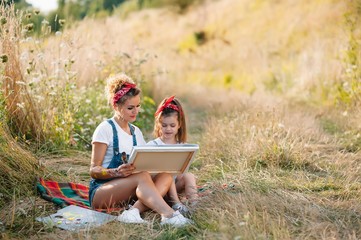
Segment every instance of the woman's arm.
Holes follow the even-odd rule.
[[[133,172],[135,168],[132,164],[123,164],[116,168],[111,169],[103,168],[102,165],[103,160],[108,146],[104,143],[94,142],[93,144],[91,161],[90,174],[92,178],[97,179],[106,179],[118,177],[125,177],[129,176]]]

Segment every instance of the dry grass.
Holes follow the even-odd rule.
[[[5,7],[1,4],[0,9],[1,17],[7,21],[1,24],[2,26],[0,32],[0,47],[2,54],[6,56],[7,60],[4,64],[4,68],[0,67],[1,73],[1,82],[2,94],[5,99],[7,121],[11,122],[11,126],[22,135],[30,135],[37,141],[41,141],[44,137],[42,129],[39,125],[41,117],[39,116],[39,112],[33,98],[29,93],[24,78],[20,58],[20,43],[25,27],[21,23],[22,14],[15,11],[13,6],[9,7]]]
[[[79,84],[86,84],[120,69],[112,69],[111,64],[126,53],[136,61],[143,59],[149,60],[141,69],[143,80],[151,82],[156,99],[161,99],[164,94],[176,91],[174,85],[181,83],[186,86],[207,85],[215,89],[227,87],[240,90],[248,94],[268,88],[284,95],[296,96],[303,100],[309,98],[308,90],[314,85],[318,86],[327,79],[328,85],[340,75],[341,65],[338,60],[347,44],[347,36],[341,24],[348,5],[341,1],[315,1],[311,3],[284,1],[258,2],[222,0],[224,1],[210,1],[183,15],[179,15],[165,9],[159,10],[148,10],[130,15],[126,20],[113,16],[101,21],[88,19],[67,30],[64,35],[50,40],[44,52],[44,60],[50,61],[57,55],[54,51],[61,42],[65,46],[59,53],[64,58],[71,47],[71,57],[75,60],[74,69],[78,74]],[[196,32],[205,32],[206,42],[198,46],[193,40]],[[118,66],[123,70],[127,66]],[[330,101],[327,97],[322,101]],[[320,95],[316,92],[313,97]],[[184,91],[185,87],[178,91]]]
[[[29,195],[33,195],[36,178],[44,173],[44,169],[40,165],[38,161],[31,153],[27,151],[13,139],[7,127],[2,124],[0,126],[0,164],[0,175],[2,182],[0,189],[0,208],[3,208],[8,202],[15,201]]]
[[[148,10],[131,14],[125,19],[115,16],[100,20],[87,19],[67,29],[60,35],[47,38],[39,45],[34,45],[29,40],[22,45],[24,53],[37,46],[40,54],[32,56],[38,65],[43,62],[44,75],[29,74],[29,78],[49,79],[55,87],[56,79],[73,81],[78,86],[89,86],[109,75],[123,70],[129,71],[158,101],[167,95],[175,94],[183,100],[188,116],[191,135],[190,142],[198,142],[202,149],[191,169],[198,177],[199,184],[207,184],[212,193],[202,198],[193,216],[195,224],[185,229],[170,229],[159,227],[159,221],[152,212],[145,215],[152,223],[146,226],[123,225],[115,222],[85,232],[71,233],[55,229],[47,229],[39,223],[26,224],[32,229],[21,228],[17,238],[31,233],[32,238],[51,239],[55,238],[70,239],[110,238],[153,239],[359,239],[361,235],[361,181],[360,154],[361,140],[360,109],[334,107],[336,84],[343,79],[344,67],[343,54],[348,45],[348,33],[343,23],[345,13],[349,11],[349,5],[344,1],[325,0],[311,1],[246,1],[221,0],[208,2],[181,15],[167,10]],[[64,159],[46,159],[46,167],[57,169],[63,179],[86,182],[86,160],[83,155],[80,160]],[[53,209],[44,206],[44,202],[33,201],[31,207],[23,210],[30,216],[48,215]],[[14,210],[14,217],[21,218],[23,213]],[[16,233],[6,232],[2,235],[9,238]],[[196,42],[201,33],[205,34],[202,42]],[[42,107],[47,112],[49,98]],[[71,68],[58,67],[71,62]],[[19,205],[15,200],[12,209]],[[24,62],[31,57],[23,57]]]
[[[211,119],[203,137],[198,176],[204,181],[211,179],[219,179],[222,183],[234,183],[239,193],[219,199],[219,205],[212,205],[220,211],[219,215],[205,218],[212,219],[217,219],[214,226],[219,226],[224,212],[233,212],[231,219],[237,215],[234,205],[239,204],[236,211],[243,212],[246,216],[241,215],[234,219],[222,221],[234,224],[232,230],[226,231],[232,233],[231,237],[240,236],[247,239],[262,238],[293,239],[356,239],[360,236],[361,216],[360,193],[360,151],[348,152],[337,136],[328,134],[321,129],[317,117],[305,113],[301,115],[293,110],[281,105],[276,109],[267,110],[259,106],[252,105],[234,112],[221,119]],[[353,129],[354,125],[344,125],[344,128]],[[236,225],[241,222],[242,228]],[[354,119],[355,115],[349,117]]]

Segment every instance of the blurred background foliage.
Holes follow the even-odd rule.
[[[149,64],[156,56],[146,53],[144,49],[134,53],[120,52],[112,55],[105,51],[110,47],[103,49],[104,61],[98,57],[91,59],[100,71],[91,77],[96,84],[82,84],[79,75],[96,70],[91,69],[81,72],[74,65],[84,62],[78,52],[80,44],[61,34],[68,28],[70,33],[75,26],[86,27],[90,19],[100,19],[110,16],[125,18],[130,12],[150,8],[163,8],[172,9],[179,15],[183,14],[192,6],[198,6],[203,0],[80,0],[76,1],[58,0],[58,9],[45,15],[23,0],[2,0],[3,6],[10,6],[14,3],[13,15],[2,14],[1,20],[2,42],[2,53],[0,57],[3,64],[0,69],[5,77],[5,102],[10,103],[7,107],[7,121],[12,132],[28,144],[35,144],[35,149],[65,148],[70,146],[82,149],[89,148],[89,140],[94,127],[110,114],[111,109],[105,106],[102,94],[96,94],[104,85],[104,78],[121,69],[131,75],[142,88],[144,97],[143,109],[137,124],[146,132],[150,132],[152,127],[152,113],[155,107],[154,98],[159,87],[154,79],[163,79],[161,71],[142,71],[143,66]],[[264,61],[269,61],[267,69],[260,69],[253,72],[246,68],[258,66],[257,52],[252,53],[253,43],[249,43],[248,52],[253,58],[241,65],[236,64],[236,59],[242,60],[242,54],[233,55],[235,62],[225,52],[223,61],[211,61],[206,68],[201,67],[204,62],[201,54],[218,55],[213,50],[220,46],[225,50],[236,45],[230,41],[230,34],[216,22],[205,23],[202,11],[197,16],[198,21],[193,31],[185,30],[176,42],[160,37],[156,40],[172,43],[178,57],[192,60],[184,62],[193,62],[192,70],[173,76],[176,80],[179,76],[185,84],[206,84],[209,88],[236,89],[250,95],[263,88],[267,93],[282,96],[299,91],[299,100],[307,104],[322,104],[326,106],[336,105],[343,108],[345,113],[359,107],[361,91],[360,76],[360,13],[361,5],[359,1],[350,1],[344,16],[344,30],[347,44],[339,59],[341,72],[324,71],[319,77],[318,69],[311,70],[301,55],[301,47],[309,36],[303,25],[295,25],[292,34],[285,33],[285,40],[276,41],[277,35],[272,51],[266,53]],[[55,37],[59,42],[54,44],[54,66],[44,64],[42,59],[46,52],[49,37]],[[256,12],[269,4],[265,1],[256,1],[247,7]],[[141,38],[151,37],[150,33],[142,29],[140,24],[133,36]],[[321,81],[313,81],[308,84],[301,82],[308,78],[306,73],[315,75]],[[261,47],[271,45],[273,40],[270,38],[264,43],[258,40]],[[179,69],[186,69],[191,66],[177,64]],[[89,113],[96,113],[97,119],[92,119]],[[29,50],[21,53],[20,45]],[[266,24],[267,31],[275,30]],[[30,79],[29,83],[24,84],[24,79]],[[258,36],[254,33],[255,42]],[[242,41],[248,41],[243,36]],[[278,44],[284,41],[286,45]],[[174,70],[171,65],[168,70]],[[54,108],[48,102],[53,102]],[[27,66],[22,66],[25,61]]]
[[[141,113],[135,123],[146,132],[151,132],[153,125],[153,115],[155,108],[151,87],[144,81],[145,77],[140,68],[149,60],[147,56],[134,56],[124,53],[118,55],[106,65],[98,65],[102,72],[102,77],[94,76],[94,83],[81,86],[77,83],[78,74],[74,68],[74,49],[71,41],[62,36],[60,28],[64,26],[66,21],[62,17],[75,21],[84,17],[89,14],[94,14],[106,11],[106,15],[111,14],[112,9],[124,1],[68,1],[60,0],[57,10],[45,16],[24,1],[11,1],[1,2],[1,20],[0,39],[1,59],[0,71],[2,80],[0,84],[2,100],[1,123],[6,124],[14,138],[37,154],[50,153],[58,153],[63,149],[89,150],[91,136],[96,126],[105,119],[111,116],[113,110],[107,105],[104,90],[106,77],[116,73],[121,70],[131,76],[142,89],[143,100]],[[56,55],[48,66],[44,61],[45,47],[48,43],[48,38],[53,36],[61,42],[54,48]],[[63,57],[63,49],[67,50],[67,56]]]
[[[45,21],[49,22],[52,32],[56,32],[62,29],[65,22],[65,18],[68,24],[76,22],[88,17],[103,18],[111,15],[115,13],[124,16],[124,13],[129,14],[130,12],[137,11],[148,8],[156,8],[169,7],[181,13],[187,10],[188,7],[204,0],[126,0],[79,0],[75,1],[67,0],[58,0],[58,7],[57,9],[46,14],[39,12],[36,17],[32,17],[29,21],[33,24],[33,34],[41,34],[41,23]],[[14,3],[16,9],[20,9],[30,13],[35,11],[32,5],[23,0],[0,0],[8,5]]]

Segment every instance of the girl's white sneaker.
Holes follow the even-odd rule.
[[[162,217],[161,221],[161,225],[172,225],[176,227],[180,227],[194,223],[193,222],[193,221],[183,216],[179,211],[175,211],[172,216],[173,217],[165,218],[167,217]]]
[[[136,208],[130,208],[132,209],[122,211],[122,214],[117,217],[117,220],[124,223],[138,223],[143,224],[148,222],[144,220],[143,220],[140,215],[139,210]]]

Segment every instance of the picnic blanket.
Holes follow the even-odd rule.
[[[37,183],[37,188],[42,198],[53,203],[62,208],[67,207],[65,206],[73,205],[89,209],[91,209],[88,196],[89,191],[89,187],[85,185],[79,183],[67,182],[60,182],[49,180],[45,180],[40,177]],[[225,190],[230,191],[235,188],[233,184],[224,184],[220,186],[216,186],[210,183],[207,183],[202,186],[198,186],[198,193],[200,197],[208,195],[218,190]],[[122,210],[124,208],[113,208],[111,209],[94,209],[102,212],[113,212]]]
[[[89,187],[85,185],[77,183],[69,182],[59,182],[47,180],[40,178],[37,184],[37,189],[43,199],[54,203],[62,208],[70,205],[74,205],[89,209],[91,209],[88,196],[89,191]]]

